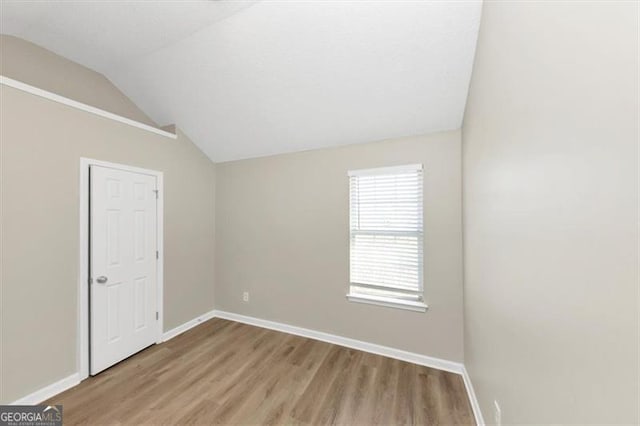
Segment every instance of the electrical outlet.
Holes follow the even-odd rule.
[[[494,400],[494,424],[497,426],[501,426],[501,409],[499,404],[497,400]]]
[[[245,302],[249,302],[249,292],[245,292],[247,291],[243,292],[243,301]]]

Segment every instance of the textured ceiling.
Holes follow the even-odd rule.
[[[225,161],[460,128],[463,116],[480,19],[480,1],[397,1],[213,1],[2,2],[0,31],[34,42],[105,74],[159,124],[176,123],[213,161]]]
[[[20,37],[47,48],[63,56],[103,73],[123,65],[188,36],[202,28],[225,18],[256,2],[254,1],[192,1],[188,0],[168,1],[138,0],[131,1],[121,0],[0,0],[0,32]]]

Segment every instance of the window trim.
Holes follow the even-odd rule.
[[[358,283],[352,283],[349,278],[349,291],[346,295],[347,300],[351,302],[361,303],[406,310],[418,312],[427,312],[428,306],[424,301],[424,217],[421,223],[423,227],[419,234],[420,248],[420,254],[418,270],[419,278],[419,291],[422,301],[405,300],[398,298],[372,295],[357,293],[353,293],[351,290],[353,286],[358,286]],[[348,177],[366,176],[385,175],[412,172],[422,172],[422,180],[420,184],[423,192],[424,188],[424,169],[422,164],[411,164],[407,165],[354,170],[348,171]],[[353,230],[349,227],[349,239],[351,248]],[[424,209],[424,192],[423,193],[421,202]],[[349,218],[351,223],[351,206],[349,209]],[[351,204],[351,189],[349,192],[349,199]],[[351,255],[350,253],[349,264],[351,269]],[[425,216],[423,210],[421,215]]]
[[[428,309],[428,305],[423,302],[403,301],[400,299],[365,295],[348,293],[346,297],[348,301],[353,302],[388,307],[418,312],[426,312]]]
[[[396,166],[382,167],[364,169],[352,170],[348,171],[348,176],[368,176],[379,175],[396,174],[404,172],[424,171],[423,165],[418,163],[419,164],[412,164]]]

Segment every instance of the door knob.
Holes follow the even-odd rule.
[[[109,279],[105,276],[101,276],[96,279],[97,283],[101,284],[105,284],[108,280]]]

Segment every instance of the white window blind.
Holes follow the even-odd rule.
[[[422,165],[403,166],[353,171],[349,173],[350,191],[350,298],[361,298],[386,303],[406,305],[423,306],[423,184]]]

